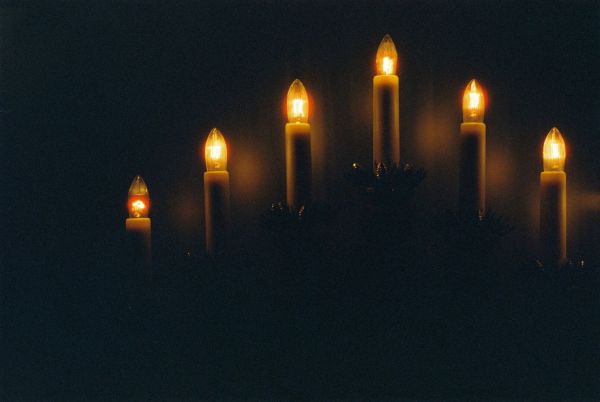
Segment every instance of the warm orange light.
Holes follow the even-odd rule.
[[[299,122],[304,123],[308,123],[308,96],[305,87],[299,79],[295,79],[289,88],[287,95],[287,108],[288,122],[293,123]]]
[[[133,201],[131,204],[134,209],[140,211],[142,211],[146,209],[146,207],[145,203],[141,200],[138,199],[138,200]]]
[[[150,202],[148,189],[146,184],[141,176],[137,175],[133,180],[130,186],[128,194],[128,209],[130,218],[141,218],[148,217]]]
[[[483,120],[485,109],[485,98],[482,89],[475,79],[472,79],[466,87],[463,98],[463,122],[483,122]]]
[[[376,60],[377,74],[382,75],[392,75],[396,74],[397,67],[398,61],[398,55],[393,41],[390,36],[386,34],[380,43],[377,51]]]
[[[566,148],[564,140],[558,129],[555,127],[550,130],[545,139],[543,147],[543,151],[544,171],[563,171],[566,157]]]
[[[209,134],[205,144],[205,162],[207,171],[223,171],[227,170],[227,145],[221,132],[217,128],[213,128]]]

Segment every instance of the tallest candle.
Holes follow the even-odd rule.
[[[377,74],[373,79],[373,160],[374,168],[377,169],[377,165],[381,163],[388,167],[394,164],[399,164],[400,160],[399,115],[399,79],[396,73],[398,61],[398,56],[394,43],[389,35],[385,35],[379,46],[376,57]]]

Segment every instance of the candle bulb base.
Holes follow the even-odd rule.
[[[390,201],[395,202],[412,198],[416,189],[426,177],[426,173],[424,169],[416,168],[409,164],[398,165],[394,163],[388,164],[381,162],[376,162],[374,171],[370,169],[366,169],[362,164],[356,162],[352,164],[352,169],[345,176],[348,181],[362,193],[369,194],[384,201]]]
[[[337,213],[333,208],[326,204],[322,203],[313,203],[309,206],[301,206],[296,210],[292,210],[283,202],[273,202],[268,210],[262,213],[260,221],[262,227],[274,235],[274,241],[277,247],[287,252],[299,251],[300,255],[304,255],[311,254],[306,251],[308,247],[318,247],[320,235],[324,235],[325,229],[335,218]]]
[[[567,261],[566,226],[566,174],[562,171],[548,171],[540,173],[540,251],[544,265],[549,266],[559,267]]]
[[[229,173],[226,171],[208,171],[204,173],[205,240],[206,242],[206,253],[211,256],[216,256],[225,253],[228,245],[230,226],[230,196]]]
[[[462,123],[460,127],[460,158],[459,181],[459,201],[458,199],[460,218],[466,221],[472,221],[483,220],[485,213],[486,159],[486,127],[484,123],[474,122]]]
[[[310,125],[307,123],[288,123],[285,127],[286,176],[286,193],[287,205],[294,211],[299,212],[302,206],[308,206],[312,199],[312,173],[311,150],[311,136]]]
[[[453,261],[452,265],[459,268],[466,267],[470,269],[474,266],[496,266],[495,261],[497,257],[494,253],[500,240],[515,229],[508,218],[489,209],[481,219],[464,220],[460,214],[450,210],[444,210],[434,216],[433,231],[435,235],[434,248],[446,261]]]
[[[363,236],[366,243],[375,250],[381,250],[386,253],[401,241],[408,240],[413,235],[414,217],[411,201],[417,188],[425,177],[425,170],[417,169],[408,164],[399,166],[395,164],[375,163],[375,171],[358,163],[353,163],[351,171],[346,174],[346,178],[358,191],[360,209],[356,212]]]
[[[151,276],[152,257],[151,240],[151,218],[128,218],[126,221],[126,234],[128,253],[130,264],[134,269],[142,272],[144,276]]]
[[[376,75],[373,80],[373,160],[383,162],[389,166],[400,161],[399,106],[399,77],[396,75]]]

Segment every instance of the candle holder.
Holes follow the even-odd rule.
[[[375,170],[365,168],[362,164],[354,162],[351,171],[345,175],[347,180],[363,194],[382,202],[394,202],[409,200],[418,186],[425,179],[426,174],[424,169],[417,169],[407,163],[403,165],[380,163],[375,163]]]
[[[434,248],[443,261],[442,265],[448,265],[458,268],[464,267],[469,271],[473,271],[473,265],[489,267],[494,267],[498,266],[494,252],[499,240],[515,229],[508,218],[488,209],[485,215],[478,219],[466,220],[461,218],[461,214],[449,210],[445,210],[435,216],[433,224],[433,233],[435,233]]]
[[[313,203],[309,206],[300,206],[297,211],[291,208],[284,202],[273,202],[270,208],[260,215],[260,225],[271,234],[274,247],[289,261],[300,261],[323,252],[323,247],[329,239],[328,230],[336,216],[337,212],[327,204],[321,203]]]
[[[493,211],[489,210],[485,215],[478,219],[468,220],[461,219],[460,215],[448,210],[437,216],[436,223],[437,229],[445,229],[452,234],[459,234],[470,240],[478,240],[483,243],[492,242],[509,233],[514,229],[508,218]]]
[[[398,165],[396,164],[376,163],[374,171],[356,162],[352,164],[352,169],[345,175],[347,180],[358,190],[360,208],[357,212],[361,231],[364,235],[364,240],[369,246],[378,249],[389,249],[395,243],[408,239],[413,233],[413,214],[410,207],[410,203],[417,188],[426,176],[425,170],[416,168],[409,164]]]
[[[587,272],[592,270],[588,262],[580,255],[577,259],[568,259],[563,262],[559,265],[554,264],[550,263],[545,263],[540,259],[536,259],[534,265],[536,270],[540,270],[544,272],[573,272],[571,273],[580,272]]]
[[[310,207],[302,205],[296,211],[292,209],[284,202],[273,202],[270,208],[261,215],[261,225],[266,229],[278,235],[282,235],[285,237],[294,237],[308,235],[315,229],[329,223],[334,219],[335,213],[329,205],[321,203],[313,203]]]
[[[514,278],[522,283],[522,292],[521,297],[533,299],[529,304],[536,303],[546,311],[559,311],[566,308],[568,312],[578,309],[583,312],[597,311],[600,306],[597,295],[597,290],[600,285],[600,267],[597,261],[592,262],[585,260],[579,255],[577,258],[565,261],[561,265],[551,264],[544,264],[539,260],[531,261],[519,271],[519,275]],[[535,289],[534,293],[530,289]]]

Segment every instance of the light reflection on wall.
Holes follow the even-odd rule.
[[[518,228],[524,236],[524,242],[534,258],[539,258],[539,232],[540,198],[540,194],[539,175],[537,181],[530,182],[525,188],[525,198],[519,201],[524,207],[527,206],[526,225],[522,228]],[[569,238],[568,231],[570,226],[569,223],[569,213],[567,210],[567,242]],[[569,249],[567,245],[567,254],[569,253]]]
[[[587,192],[588,188],[572,183],[568,188],[567,202],[568,210],[567,214],[568,248],[569,257],[573,259],[579,258],[590,259],[597,262],[600,257],[600,251],[597,247],[600,243],[600,193]]]
[[[510,195],[513,189],[514,183],[514,178],[518,173],[516,167],[516,162],[513,155],[507,147],[495,146],[488,146],[487,151],[486,169],[487,171],[486,184],[488,204],[493,205],[500,205],[503,203],[510,202],[512,198]]]
[[[172,212],[178,227],[187,231],[196,230],[202,214],[201,206],[195,194],[191,194],[184,191],[179,191],[175,197],[175,201],[173,205]]]
[[[256,205],[263,197],[265,187],[270,186],[267,180],[269,176],[265,173],[270,171],[269,158],[268,154],[260,154],[255,147],[248,143],[236,147],[244,150],[243,152],[235,153],[235,160],[233,156],[230,164],[232,208],[235,211],[246,210],[249,205]]]
[[[413,126],[412,140],[416,141],[416,155],[410,155],[404,154],[403,159],[412,161],[419,167],[426,169],[427,173],[427,178],[422,185],[427,194],[426,198],[435,204],[441,202],[447,207],[453,208],[456,204],[458,151],[458,130],[457,107],[451,102],[455,99],[445,100],[435,103],[433,92],[430,92],[426,98],[417,104],[415,122]],[[401,127],[401,156],[402,154],[402,142],[410,141],[409,136],[402,133]]]
[[[195,186],[191,185],[195,180],[188,178],[187,182],[180,183],[175,189],[167,205],[167,218],[161,222],[171,227],[169,231],[171,239],[163,239],[162,241],[168,243],[174,241],[178,248],[181,247],[181,251],[198,251],[202,245],[204,223],[203,208],[201,193],[201,181]],[[167,234],[164,230],[162,233]]]
[[[315,88],[311,93],[310,97],[311,111],[311,148],[312,166],[313,188],[313,196],[315,201],[322,200],[325,196],[326,187],[325,183],[327,178],[325,176],[327,161],[326,157],[327,153],[327,138],[331,133],[331,127],[328,126],[323,113],[322,100],[319,96],[319,88]]]
[[[587,192],[575,183],[569,183],[567,189],[567,257],[573,260],[583,257],[597,261],[600,256],[600,250],[594,244],[594,239],[600,239],[600,193]],[[521,202],[528,206],[527,222],[528,244],[537,257],[539,245],[539,183],[528,185],[528,190]]]

